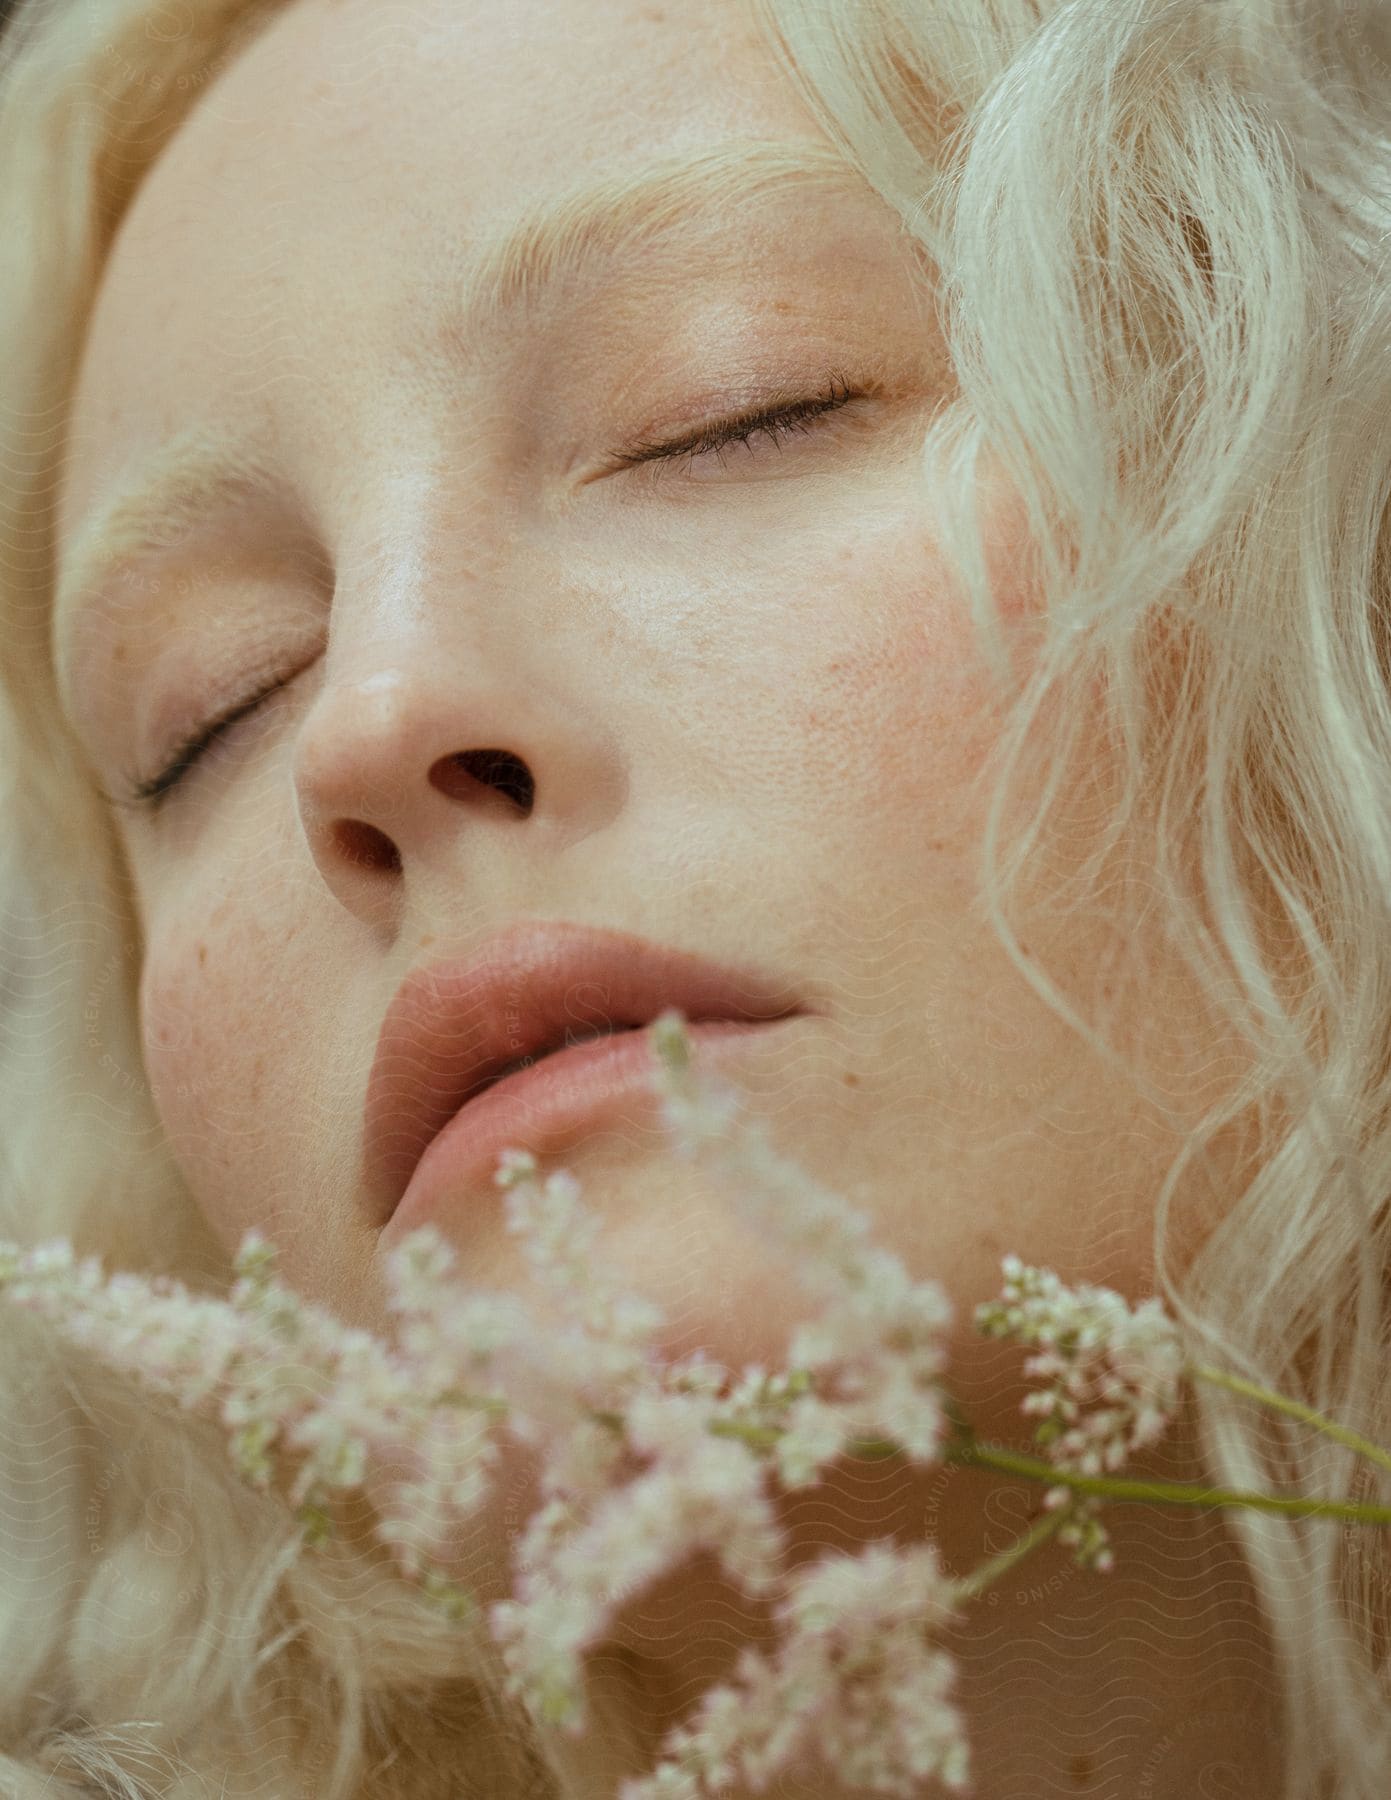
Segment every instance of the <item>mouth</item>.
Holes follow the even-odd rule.
[[[365,1175],[379,1226],[393,1217],[416,1172],[446,1136],[480,1128],[484,1109],[497,1121],[504,1100],[516,1103],[515,1126],[531,1125],[533,1105],[556,1125],[571,1083],[597,1081],[598,1059],[613,1077],[654,1074],[654,1051],[639,1035],[668,1008],[677,1011],[695,1036],[723,1036],[803,1015],[807,1005],[785,979],[746,967],[724,965],[627,934],[557,921],[529,920],[507,927],[470,958],[445,960],[416,969],[402,983],[383,1018],[364,1108],[363,1153]]]
[[[562,1038],[504,1065],[495,1072],[486,1076],[464,1104],[469,1104],[482,1093],[511,1076],[531,1067],[561,1051],[603,1038],[632,1032],[643,1028],[635,1025],[613,1025],[609,1026],[581,1027],[566,1031]]]
[[[382,1249],[442,1211],[477,1205],[476,1195],[493,1181],[503,1149],[525,1148],[540,1158],[568,1153],[601,1129],[619,1130],[625,1138],[650,1135],[655,1145],[665,1141],[659,1118],[660,1096],[654,1077],[655,1053],[647,1032],[638,1026],[574,1033],[575,1042],[558,1042],[528,1063],[505,1065],[459,1107],[424,1150],[384,1231]],[[814,1022],[803,1014],[758,1023],[721,1019],[685,1025],[697,1066],[707,1069],[741,1061],[753,1043]]]

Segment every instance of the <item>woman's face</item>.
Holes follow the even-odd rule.
[[[57,613],[54,647],[72,725],[105,788],[158,774],[192,732],[281,676],[290,680],[152,808],[117,814],[145,936],[140,1016],[148,1079],[178,1165],[229,1250],[255,1225],[280,1245],[287,1279],[359,1320],[383,1319],[384,1251],[361,1152],[369,1072],[388,1004],[411,974],[480,950],[517,921],[566,921],[624,932],[762,972],[812,1015],[750,1048],[739,1069],[779,1145],[868,1214],[916,1274],[943,1278],[969,1336],[969,1304],[996,1291],[1002,1251],[1127,1286],[1147,1279],[1153,1192],[1174,1148],[1165,1129],[1073,1046],[979,918],[972,881],[983,814],[970,786],[1000,722],[964,599],[927,524],[917,448],[933,411],[955,398],[924,265],[906,250],[892,213],[850,174],[813,184],[737,179],[728,196],[686,196],[636,240],[613,222],[586,237],[584,267],[465,299],[484,252],[526,212],[655,161],[760,138],[799,150],[828,143],[742,10],[534,0],[463,8],[454,0],[297,0],[207,90],[140,190],[107,265],[80,373],[61,499],[60,546],[72,553],[107,500],[177,433],[232,440],[266,477],[218,496]],[[728,1196],[633,1119],[589,1132],[563,1156],[603,1218],[609,1263],[668,1312],[671,1347],[737,1361],[774,1358],[803,1302],[774,1249],[741,1223]],[[820,397],[834,376],[871,391],[788,438],[624,468],[623,454],[772,398]],[[462,1185],[438,1216],[471,1280],[527,1290],[526,1264],[487,1179]],[[1209,1061],[1192,996],[1158,965],[1143,998],[1146,1030],[1167,1044],[1176,1099]],[[1017,523],[1002,487],[982,493],[993,579],[1010,622],[1029,617]],[[1029,942],[1063,978],[1104,980],[1115,945],[1078,928]],[[527,810],[448,759],[479,749],[510,752],[533,783]]]

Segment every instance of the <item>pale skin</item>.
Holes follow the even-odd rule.
[[[54,637],[75,730],[99,781],[155,774],[176,746],[157,723],[186,691],[202,724],[279,659],[295,680],[169,796],[159,814],[117,813],[145,939],[140,1023],[152,1099],[192,1196],[230,1252],[253,1225],[280,1245],[286,1279],[358,1322],[384,1326],[383,1270],[357,1158],[366,1078],[385,1006],[410,968],[477,947],[517,917],[579,920],[778,972],[821,1013],[793,1051],[749,1058],[750,1087],[779,1144],[872,1216],[878,1236],[956,1302],[954,1385],[982,1434],[1024,1442],[1016,1359],[973,1338],[970,1308],[997,1292],[1002,1251],[1137,1295],[1151,1287],[1152,1197],[1177,1146],[1172,1126],[1085,1057],[1021,977],[971,903],[980,816],[965,799],[997,714],[964,602],[916,503],[920,435],[952,391],[950,361],[889,211],[863,188],[809,207],[774,199],[686,260],[569,289],[448,365],[437,347],[451,303],[440,257],[578,178],[731,136],[827,142],[746,14],[730,1],[671,14],[622,0],[460,7],[455,0],[298,0],[210,88],[141,188],[105,271],[79,375],[57,529],[62,546],[125,468],[183,426],[235,424],[280,473],[275,502],[111,578],[111,625],[60,615]],[[1049,1793],[1169,1800],[1270,1792],[1275,1677],[1237,1557],[1216,1519],[1135,1507],[1111,1516],[1118,1572],[1084,1575],[1050,1546],[956,1634],[977,1787],[984,1800]],[[722,1194],[636,1127],[597,1134],[566,1157],[603,1217],[612,1265],[668,1311],[672,1349],[776,1366],[801,1295]],[[911,1480],[876,1467],[787,1511],[798,1556],[931,1529],[957,1572],[1010,1541],[1039,1497],[970,1471]],[[639,1729],[654,1735],[723,1672],[760,1612],[702,1567],[633,1602],[606,1668]],[[782,448],[756,440],[704,465],[597,475],[614,451],[749,403],[750,387],[806,388],[872,361],[886,389]],[[1178,1110],[1197,1107],[1214,1062],[1200,999],[1156,957],[1140,1006]],[[440,1218],[471,1281],[529,1288],[495,1193],[483,1189]],[[483,747],[510,750],[534,779],[535,808],[520,820],[482,783],[431,781],[442,757]],[[991,567],[1007,619],[1028,621],[1015,518],[1002,489],[987,496]],[[1027,939],[1064,983],[1103,979],[1115,949],[1101,930]],[[1181,1479],[1192,1463],[1175,1448],[1148,1466]],[[368,826],[395,861],[355,858]]]

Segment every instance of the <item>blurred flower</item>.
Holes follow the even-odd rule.
[[[904,1550],[874,1545],[857,1555],[829,1557],[788,1577],[789,1595],[777,1611],[788,1632],[772,1658],[745,1649],[738,1662],[735,1681],[707,1691],[690,1722],[668,1735],[662,1762],[650,1777],[621,1786],[619,1800],[663,1800],[670,1795],[705,1796],[737,1777],[760,1790],[772,1775],[811,1755],[842,1781],[911,1800],[928,1777],[958,1791],[967,1787],[969,1759],[961,1718],[948,1698],[956,1676],[953,1660],[932,1641],[954,1612],[953,1584],[943,1576],[933,1546]]]
[[[634,1592],[704,1550],[749,1594],[773,1596],[785,1634],[774,1656],[741,1655],[735,1683],[714,1689],[667,1741],[663,1763],[621,1800],[697,1800],[739,1774],[758,1788],[799,1759],[820,1758],[840,1779],[890,1795],[913,1795],[924,1778],[964,1788],[968,1753],[951,1694],[955,1665],[937,1641],[962,1599],[932,1549],[882,1544],[792,1571],[769,1487],[809,1486],[858,1438],[878,1439],[923,1465],[939,1461],[953,1406],[941,1384],[953,1309],[937,1282],[912,1282],[897,1256],[869,1242],[869,1220],[778,1153],[728,1090],[695,1073],[683,1018],[667,1012],[651,1027],[656,1083],[678,1155],[705,1157],[774,1253],[781,1253],[816,1304],[791,1337],[789,1370],[727,1370],[701,1353],[664,1364],[655,1347],[664,1316],[651,1302],[619,1291],[597,1252],[598,1226],[568,1170],[542,1177],[529,1151],[507,1150],[497,1168],[508,1220],[555,1312],[543,1323],[513,1295],[465,1290],[454,1275],[455,1253],[432,1226],[415,1231],[386,1260],[394,1342],[347,1326],[278,1282],[275,1250],[255,1231],[244,1238],[228,1299],[192,1295],[169,1278],[103,1273],[64,1243],[0,1248],[0,1285],[109,1365],[220,1419],[240,1474],[265,1488],[284,1457],[301,1459],[287,1494],[311,1547],[329,1534],[334,1491],[372,1484],[378,1535],[431,1602],[462,1618],[475,1604],[440,1568],[494,1492],[500,1426],[539,1451],[541,1501],[514,1547],[511,1597],[486,1612],[511,1686],[539,1721],[576,1733],[585,1729],[583,1659]],[[1109,1290],[1065,1290],[1055,1277],[1006,1258],[1005,1303],[978,1310],[980,1329],[1043,1347],[1026,1367],[1051,1385],[1026,1403],[1058,1468],[1109,1470],[1168,1423],[1181,1365],[1175,1331],[1153,1301],[1133,1312]],[[1109,1557],[1094,1501],[1057,1487],[1047,1501],[1068,1510],[1059,1535],[1101,1567]]]

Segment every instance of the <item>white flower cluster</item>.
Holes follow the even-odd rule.
[[[746,1650],[739,1659],[734,1680],[706,1692],[691,1723],[673,1732],[662,1772],[621,1786],[619,1800],[696,1800],[710,1791],[702,1782],[728,1783],[738,1774],[758,1790],[799,1756],[818,1758],[844,1779],[878,1793],[915,1796],[926,1777],[958,1792],[968,1786],[968,1754],[948,1697],[956,1675],[951,1658],[932,1646],[931,1634],[951,1619],[951,1594],[931,1545],[905,1553],[874,1545],[859,1556],[834,1556],[792,1575],[778,1615],[790,1630],[773,1662]]]
[[[1024,1397],[1022,1411],[1043,1417],[1035,1435],[1049,1460],[1059,1469],[1092,1476],[1119,1469],[1135,1451],[1157,1440],[1167,1429],[1179,1402],[1185,1362],[1177,1326],[1154,1297],[1133,1307],[1114,1290],[1091,1286],[1065,1287],[1052,1271],[1026,1266],[1012,1253],[1001,1260],[1005,1281],[1001,1299],[976,1307],[975,1325],[983,1335],[1039,1346],[1038,1353],[1024,1361],[1024,1373],[1048,1385]],[[1082,1564],[1107,1571],[1113,1564],[1105,1533],[1096,1516],[1100,1503],[1095,1496],[1077,1496],[1069,1486],[1057,1486],[1044,1496],[1047,1508],[1068,1507],[1070,1515],[1057,1536],[1074,1547]]]
[[[708,1796],[735,1775],[760,1786],[800,1757],[821,1757],[832,1776],[907,1800],[927,1777],[963,1788],[969,1760],[961,1720],[949,1697],[955,1664],[933,1641],[958,1600],[933,1551],[882,1545],[791,1573],[767,1484],[807,1485],[860,1438],[886,1439],[921,1464],[938,1460],[947,1422],[940,1377],[952,1308],[936,1283],[912,1284],[897,1257],[869,1245],[867,1220],[782,1158],[739,1112],[734,1094],[694,1075],[682,1016],[669,1012],[651,1028],[658,1086],[681,1155],[707,1152],[822,1306],[792,1341],[790,1372],[730,1371],[698,1355],[665,1364],[653,1349],[659,1309],[615,1289],[592,1252],[597,1228],[567,1170],[542,1181],[528,1152],[507,1152],[498,1167],[509,1219],[561,1319],[543,1323],[511,1296],[464,1292],[452,1277],[454,1253],[433,1227],[414,1232],[388,1259],[396,1342],[348,1327],[277,1282],[274,1250],[254,1231],[244,1239],[228,1301],[193,1296],[167,1278],[108,1277],[62,1244],[0,1251],[0,1283],[102,1359],[191,1406],[217,1411],[241,1474],[264,1488],[274,1478],[274,1456],[302,1459],[288,1492],[311,1546],[328,1534],[333,1495],[407,1455],[408,1473],[388,1485],[376,1528],[404,1573],[458,1618],[478,1611],[438,1568],[494,1492],[497,1423],[540,1449],[542,1501],[514,1549],[512,1598],[489,1609],[485,1624],[502,1648],[510,1686],[539,1721],[579,1734],[586,1725],[582,1663],[636,1590],[705,1549],[750,1593],[781,1596],[785,1634],[774,1659],[744,1652],[735,1685],[708,1694],[694,1724],[677,1726],[653,1775],[625,1790],[623,1800]]]

